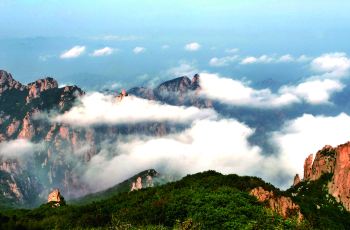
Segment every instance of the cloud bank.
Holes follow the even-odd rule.
[[[250,87],[246,83],[236,80],[228,78],[223,78],[216,74],[201,73],[200,83],[201,89],[200,93],[202,96],[228,104],[241,106],[256,107],[275,107],[288,105],[292,103],[299,102],[299,98],[294,95],[288,93],[281,95],[276,95],[272,93],[269,89],[257,90]]]
[[[63,52],[60,56],[61,59],[65,59],[76,58],[83,54],[85,52],[86,48],[85,46],[74,46],[74,47],[70,49]]]
[[[90,126],[104,124],[128,124],[132,123],[157,121],[182,122],[180,123],[190,122],[194,120],[208,118],[215,118],[217,115],[215,111],[211,109],[201,109],[194,107],[187,107],[173,106],[149,100],[139,98],[132,96],[125,97],[122,101],[117,101],[117,99],[110,95],[106,95],[95,92],[82,97],[79,103],[66,113],[50,118],[54,122],[67,123],[76,126]]]
[[[12,159],[10,160],[16,159],[20,159],[28,157],[30,157],[36,152],[44,148],[42,144],[36,144],[29,141],[25,139],[15,139],[17,140],[13,140],[6,142],[1,142],[0,145],[0,157],[3,159],[7,160]]]
[[[350,67],[350,60],[345,53],[326,53],[328,54],[324,54],[319,57],[315,58],[311,63],[311,70],[312,70],[318,73],[322,73],[323,77],[332,78],[338,78],[345,77],[349,75]]]
[[[330,98],[333,93],[342,91],[344,85],[337,81],[326,79],[324,80],[312,80],[301,83],[295,86],[283,86],[279,91],[280,93],[294,95],[299,98],[310,104],[322,104],[329,103]]]
[[[107,154],[101,153],[93,157],[89,163],[88,168],[84,176],[89,184],[98,188],[107,188],[145,169],[153,168],[168,173],[173,173],[181,175],[185,175],[189,173],[194,173],[210,169],[225,173],[236,173],[240,175],[254,175],[262,177],[270,181],[275,181],[277,176],[281,176],[282,170],[274,160],[262,155],[259,147],[255,146],[251,146],[247,140],[254,130],[243,124],[233,119],[222,119],[220,120],[199,120],[194,122],[190,128],[180,133],[158,138],[150,137],[148,138],[130,137],[129,141],[117,143],[115,148],[118,153],[111,157]]]
[[[306,114],[298,118],[286,122],[280,131],[270,133],[271,140],[279,150],[278,154],[267,156],[259,147],[249,143],[248,138],[254,133],[254,129],[234,119],[197,120],[193,122],[191,127],[179,133],[160,137],[149,137],[129,136],[126,141],[120,141],[113,147],[109,146],[109,151],[102,150],[99,154],[94,156],[89,163],[83,177],[96,190],[109,187],[124,180],[141,171],[151,168],[170,174],[184,175],[212,169],[225,174],[235,173],[241,175],[257,176],[284,189],[291,187],[293,176],[297,173],[303,176],[303,166],[305,158],[311,153],[315,153],[328,143],[334,146],[347,142],[350,135],[350,117],[344,113],[334,117],[315,116]]]

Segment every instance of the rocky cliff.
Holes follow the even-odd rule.
[[[304,168],[304,176],[303,181],[314,181],[319,179],[322,175],[327,174],[332,175],[331,180],[328,184],[328,190],[331,195],[335,197],[337,201],[342,203],[345,208],[350,212],[350,142],[334,147],[327,145],[316,153],[315,160],[312,154],[308,156],[305,161]]]
[[[179,77],[162,83],[158,86],[153,89],[148,88],[144,87],[136,87],[129,90],[130,94],[133,94],[139,97],[145,98],[151,100],[156,100],[164,102],[168,104],[175,105],[179,105],[196,106],[201,108],[205,108],[212,107],[212,101],[198,97],[198,93],[200,89],[200,74],[195,74],[192,79],[191,79],[186,76]]]
[[[291,198],[286,196],[279,196],[274,194],[273,191],[268,191],[261,187],[258,187],[251,190],[250,194],[254,196],[258,199],[258,201],[266,203],[268,207],[285,218],[289,218],[295,216],[296,216],[299,221],[303,220],[303,216],[301,213],[299,205],[293,202]]]
[[[50,113],[63,113],[67,111],[76,103],[77,99],[86,93],[76,86],[59,87],[57,81],[50,77],[43,78],[26,85],[15,80],[10,73],[0,70],[0,142],[22,139],[28,140],[34,143],[39,143],[45,148],[35,153],[30,163],[19,162],[14,159],[6,161],[6,167],[0,168],[0,172],[4,172],[10,179],[1,179],[0,183],[6,187],[6,197],[19,202],[16,203],[24,203],[31,199],[24,195],[26,188],[30,188],[29,194],[40,194],[43,199],[53,187],[59,187],[68,198],[76,197],[89,192],[88,186],[82,182],[79,171],[75,166],[87,164],[94,155],[98,154],[106,140],[116,142],[120,136],[134,133],[161,136],[169,133],[172,129],[168,125],[158,122],[143,124],[89,127],[88,128],[74,127],[65,124],[52,122],[41,118]],[[142,88],[135,88],[129,92],[130,94],[164,102],[164,103],[182,105],[189,104],[203,107],[211,104],[195,96],[195,92],[199,89],[199,76],[195,75],[191,81],[186,76],[163,83],[154,89]],[[7,171],[11,166],[29,174],[26,177]],[[4,159],[0,159],[0,166],[4,163]]]

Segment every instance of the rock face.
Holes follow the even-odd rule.
[[[59,189],[54,189],[48,196],[48,202],[59,202],[61,201],[60,196],[60,194]]]
[[[304,175],[304,181],[311,181],[319,179],[323,174],[329,173],[334,174],[328,186],[329,193],[335,197],[337,201],[342,203],[345,208],[350,212],[350,142],[349,142],[334,148],[331,146],[327,145],[322,149],[317,152],[314,160],[310,168],[310,163],[313,160],[310,160],[310,156],[305,160]]]
[[[42,188],[35,177],[34,177],[26,170],[22,169],[20,165],[17,161],[13,160],[8,160],[0,162],[0,178],[1,192],[0,197],[7,199],[7,205],[12,206],[20,205],[23,206],[37,205],[37,200],[35,197],[40,193]],[[1,202],[0,206],[3,204]]]
[[[298,216],[297,217],[300,222],[303,218],[303,215],[301,214],[299,205],[295,204],[290,197],[280,196],[275,195],[272,191],[268,191],[261,187],[258,187],[251,190],[250,194],[254,196],[261,202],[266,202],[269,208],[270,208],[274,211],[282,216],[282,217],[287,218],[294,216]]]
[[[129,90],[128,92],[139,97],[145,98],[151,100],[156,100],[164,102],[173,105],[189,105],[196,106],[201,108],[205,108],[212,107],[212,102],[198,97],[198,93],[200,90],[200,74],[195,74],[192,79],[184,76],[167,81],[161,84],[155,88],[151,89],[143,87],[136,87]]]
[[[331,182],[329,185],[329,191],[337,200],[341,202],[348,211],[350,211],[350,141],[348,143],[341,145],[336,148],[335,166],[333,168],[333,177]]]
[[[154,185],[154,178],[155,178],[159,177],[159,173],[157,172],[153,169],[149,169],[149,170],[142,172],[136,177],[136,181],[134,178],[131,182],[131,187],[130,191],[140,190],[140,189],[144,188],[153,187]]]
[[[301,180],[299,174],[296,174],[295,178],[294,176],[293,186],[295,186],[301,182]]]
[[[53,187],[59,187],[68,198],[74,198],[88,193],[89,189],[80,177],[80,173],[76,169],[77,163],[86,164],[103,148],[104,142],[109,141],[114,144],[122,135],[139,134],[162,136],[174,131],[174,127],[169,124],[158,122],[153,122],[138,124],[118,125],[114,126],[76,127],[65,124],[50,121],[39,117],[44,117],[50,112],[61,114],[71,109],[77,99],[85,94],[79,87],[75,86],[58,87],[58,83],[55,79],[47,77],[25,85],[13,79],[11,75],[5,71],[0,70],[0,142],[13,140],[21,138],[43,146],[42,150],[36,152],[31,162],[13,162],[22,174],[11,171],[4,171],[14,166],[0,167],[0,175],[2,172],[5,176],[0,178],[0,191],[2,184],[6,189],[6,197],[21,202],[19,196],[24,201],[31,201],[30,195],[45,194]],[[186,77],[182,77],[162,83],[154,89],[142,88],[135,88],[128,93],[169,104],[182,105],[193,105],[199,107],[207,107],[211,104],[196,95],[197,90],[200,90],[200,75],[195,75],[192,80]],[[153,185],[152,176],[150,178],[142,177],[142,187],[148,187]],[[127,95],[124,91],[121,98]],[[1,190],[0,199],[4,196]],[[0,166],[4,163],[0,158]],[[47,198],[41,195],[42,200]],[[24,186],[28,188],[26,193]]]
[[[137,182],[132,182],[131,192],[132,191],[138,190],[142,189],[142,178],[140,177],[138,177],[136,181]]]
[[[16,89],[21,91],[25,89],[25,86],[24,86],[19,82],[13,79],[11,74],[7,73],[6,71],[0,70],[0,94],[8,90]]]
[[[38,80],[34,82],[28,84],[27,87],[29,91],[26,101],[28,103],[34,98],[38,98],[42,92],[46,91],[47,90],[58,88],[58,84],[57,81],[52,78],[48,78]]]
[[[304,165],[304,178],[309,178],[311,176],[312,172],[312,166],[313,158],[313,154],[310,154],[306,159]]]
[[[60,193],[59,189],[54,189],[48,196],[47,202],[50,203],[50,202],[54,202],[54,206],[58,207],[58,206],[62,205],[61,204],[64,200],[63,196]]]

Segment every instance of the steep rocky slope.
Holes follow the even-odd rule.
[[[330,194],[335,197],[337,201],[342,203],[347,210],[350,211],[350,142],[334,147],[327,145],[316,153],[315,159],[313,159],[313,153],[306,158],[304,166],[304,176],[303,181],[313,181],[318,180],[322,176],[326,174],[330,174],[331,178],[329,182],[327,187]]]
[[[58,187],[67,198],[73,198],[87,193],[91,190],[81,179],[81,177],[75,166],[87,163],[95,155],[99,153],[105,141],[116,142],[121,135],[137,133],[161,136],[170,132],[171,127],[161,122],[150,122],[143,124],[117,125],[113,126],[76,127],[56,122],[51,122],[41,117],[49,113],[63,113],[69,110],[76,103],[76,99],[86,94],[79,87],[75,86],[58,87],[58,83],[55,79],[47,77],[25,85],[15,80],[10,73],[0,70],[0,143],[5,143],[14,140],[23,139],[39,144],[42,148],[35,153],[30,161],[24,163],[15,158],[0,158],[0,179],[1,189],[0,198],[8,200],[12,205],[20,205],[32,203],[34,198],[25,194],[40,194],[40,199],[45,199],[52,188]],[[194,93],[198,88],[198,82],[199,76],[195,75],[192,81],[186,77],[179,78],[163,83],[153,90],[138,88],[133,88],[129,93],[170,104],[184,105],[189,104],[201,107],[206,106],[203,100],[196,97]]]
[[[165,102],[172,105],[179,105],[196,106],[202,108],[207,108],[212,106],[212,101],[198,97],[198,94],[200,90],[199,79],[200,81],[200,76],[197,74],[191,79],[185,76],[173,79],[162,83],[154,89],[143,87],[135,87],[130,89],[129,93],[143,98]]]

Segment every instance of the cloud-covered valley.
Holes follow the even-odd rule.
[[[211,169],[227,174],[232,173],[243,175],[257,176],[282,188],[291,186],[293,176],[297,173],[302,174],[303,163],[306,156],[317,151],[327,144],[338,145],[348,141],[350,118],[346,113],[342,113],[341,107],[335,104],[334,96],[347,89],[346,81],[350,68],[348,56],[342,53],[321,54],[306,65],[311,74],[273,90],[268,87],[257,87],[249,81],[207,71],[199,71],[197,67],[182,61],[179,67],[171,68],[166,72],[168,76],[200,72],[199,88],[193,87],[196,82],[188,78],[179,78],[171,83],[170,93],[183,98],[188,97],[211,102],[201,108],[193,106],[172,105],[164,99],[155,98],[148,100],[131,94],[121,99],[112,94],[97,92],[89,92],[79,97],[71,109],[61,114],[50,113],[44,121],[51,123],[52,139],[52,144],[62,148],[52,148],[56,152],[50,152],[50,158],[43,158],[48,151],[41,148],[50,148],[48,142],[44,145],[24,140],[19,140],[4,142],[0,145],[1,158],[6,160],[25,159],[32,156],[32,152],[40,152],[36,157],[45,159],[40,163],[44,169],[50,164],[62,160],[69,162],[70,170],[87,184],[91,191],[96,191],[110,187],[144,170],[153,168],[162,173],[181,176]],[[230,59],[214,60],[219,65],[234,61]],[[103,56],[108,53],[106,49],[96,51]],[[171,85],[178,80],[180,87]],[[153,91],[158,88],[145,88]],[[291,57],[285,56],[286,61]]]
[[[283,85],[275,92],[269,89],[256,89],[247,82],[207,72],[200,73],[200,90],[195,95],[229,105],[234,105],[230,109],[236,110],[239,106],[253,109],[243,116],[256,116],[256,125],[246,123],[244,119],[221,112],[220,107],[215,106],[209,109],[170,105],[156,101],[139,98],[131,95],[119,101],[113,96],[95,92],[86,94],[72,109],[61,115],[51,117],[51,122],[65,123],[73,126],[86,127],[105,125],[124,125],[148,122],[165,122],[174,124],[185,123],[186,127],[171,133],[156,136],[132,133],[116,141],[105,140],[97,154],[84,166],[78,166],[83,172],[83,178],[94,191],[111,186],[143,170],[154,168],[159,171],[181,176],[191,173],[212,169],[225,173],[258,176],[282,188],[291,186],[293,176],[297,173],[302,174],[303,163],[306,156],[317,151],[327,144],[338,145],[347,141],[350,134],[345,124],[350,124],[350,119],[347,114],[333,115],[325,115],[296,113],[281,121],[281,125],[271,126],[267,125],[275,120],[261,122],[255,110],[280,110],[289,109],[282,113],[288,113],[297,105],[305,104],[311,106],[322,105],[326,108],[332,108],[332,95],[342,91],[345,86],[342,79],[346,78],[349,70],[347,55],[334,53],[321,55],[311,61],[309,67],[314,75],[288,85]],[[258,144],[251,141],[252,135],[258,135],[273,146],[274,150],[270,152]],[[335,135],[336,130],[342,130]]]

